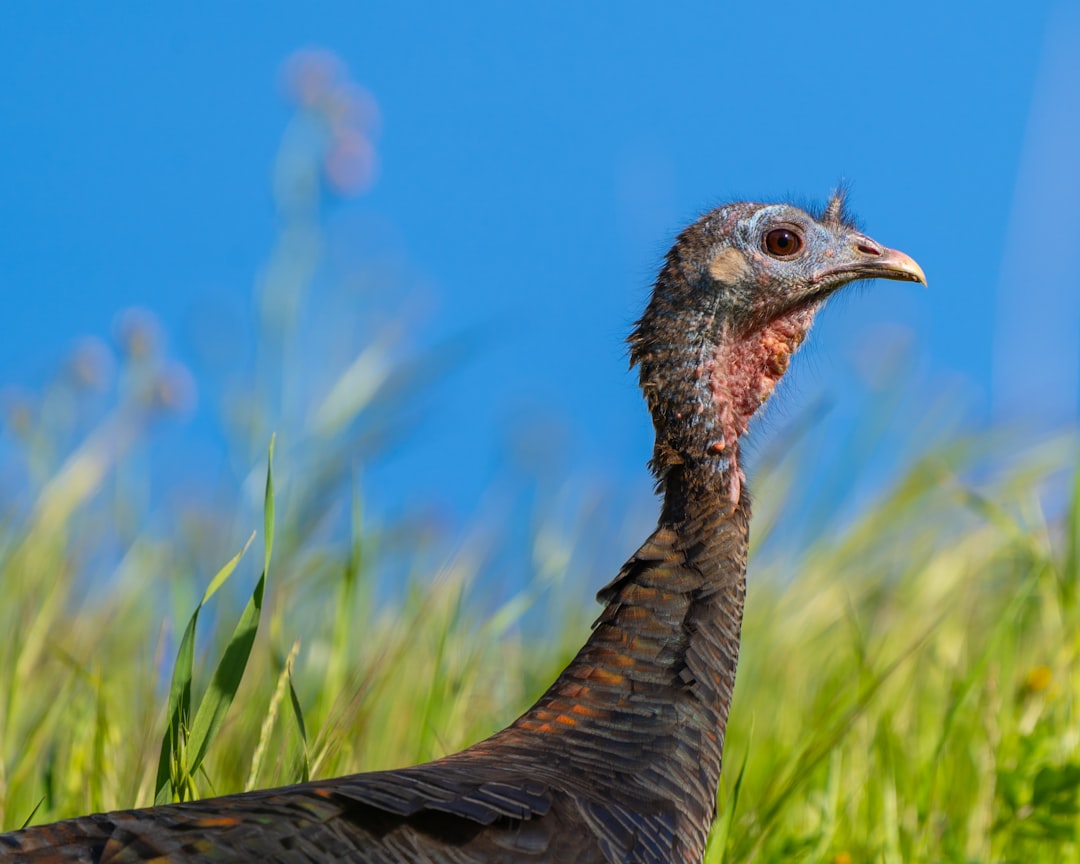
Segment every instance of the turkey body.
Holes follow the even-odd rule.
[[[699,860],[713,812],[728,701],[733,684],[744,586],[742,577],[712,588],[711,610],[693,601],[705,586],[701,574],[687,565],[683,543],[671,527],[661,527],[624,568],[611,587],[612,598],[586,646],[535,706],[508,728],[462,752],[424,765],[154,808],[83,817],[0,837],[0,855],[30,862],[222,861],[485,862],[659,862]],[[701,522],[713,550],[722,550],[737,575],[745,561],[745,518]],[[724,653],[724,672],[691,679],[695,666],[707,673],[710,658],[690,656],[679,642],[690,627]],[[643,590],[638,579],[647,569],[664,591]]]
[[[926,282],[920,268],[905,255],[877,244],[854,227],[838,194],[816,215],[785,204],[734,203],[709,212],[678,236],[629,343],[657,435],[651,466],[664,499],[657,528],[598,597],[605,606],[582,650],[533,706],[510,726],[465,751],[422,765],[172,805],[89,816],[0,835],[0,859],[27,862],[327,862],[494,864],[498,862],[700,862],[715,810],[726,724],[735,680],[744,597],[750,505],[739,460],[739,443],[752,417],[775,387],[825,299],[850,280],[875,277]]]

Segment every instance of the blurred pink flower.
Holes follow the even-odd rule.
[[[335,54],[327,49],[317,48],[296,50],[286,61],[283,72],[283,85],[287,98],[302,107],[311,108],[321,102],[344,75],[345,69],[343,61]]]
[[[370,188],[374,181],[376,172],[376,157],[374,147],[368,138],[356,130],[348,129],[335,132],[324,160],[324,171],[329,185],[334,192],[340,195],[358,194]]]
[[[142,360],[158,355],[163,348],[164,338],[162,326],[157,316],[149,310],[137,307],[132,307],[122,311],[116,316],[114,324],[114,339],[121,353],[131,360]]]
[[[381,130],[381,117],[375,97],[364,88],[351,81],[344,81],[335,87],[327,99],[323,110],[332,130],[336,131],[343,128],[349,128],[364,132],[370,138],[376,138]]]
[[[186,413],[194,408],[197,396],[197,390],[194,378],[187,366],[174,362],[167,365],[162,369],[157,378],[156,383],[155,399],[158,405],[165,410],[180,413]]]
[[[34,399],[30,394],[18,388],[8,387],[0,395],[0,415],[3,425],[9,433],[18,438],[24,438],[28,437],[34,425],[35,409]]]
[[[80,387],[99,392],[106,390],[112,381],[115,371],[115,358],[107,344],[101,338],[88,336],[77,341],[68,360],[68,371],[75,383]]]

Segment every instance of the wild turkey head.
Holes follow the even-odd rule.
[[[724,477],[734,505],[739,500],[742,477],[737,460],[738,440],[788,367],[790,357],[808,332],[818,307],[839,288],[855,280],[881,278],[927,283],[922,270],[911,257],[876,242],[861,232],[846,211],[842,192],[838,192],[820,212],[812,213],[788,204],[734,203],[712,210],[682,232],[667,256],[648,305],[630,338],[632,364],[639,365],[641,385],[652,413],[657,437],[652,467],[661,480],[672,466],[685,465],[698,477]]]

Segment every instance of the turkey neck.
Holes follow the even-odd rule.
[[[630,343],[657,432],[652,466],[664,495],[658,527],[598,596],[605,605],[585,646],[533,708],[498,737],[503,745],[547,754],[539,771],[557,773],[571,782],[585,776],[593,787],[606,781],[605,795],[635,807],[670,812],[688,860],[699,860],[715,810],[725,731],[735,679],[745,592],[745,571],[750,510],[739,463],[739,408],[746,400],[737,383],[748,376],[739,371],[755,353],[733,342],[709,320],[696,327],[678,326]],[[538,747],[534,735],[549,739]]]

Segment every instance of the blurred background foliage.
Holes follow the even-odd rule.
[[[469,359],[477,344],[469,332],[438,342],[424,339],[419,280],[402,259],[361,238],[328,236],[327,216],[341,199],[365,193],[378,176],[379,107],[332,53],[312,49],[294,55],[282,69],[282,89],[291,108],[271,176],[278,234],[254,286],[254,333],[237,324],[226,308],[202,310],[190,358],[177,358],[165,328],[150,309],[121,310],[109,339],[91,335],[77,343],[41,390],[5,390],[0,480],[0,828],[151,802],[179,636],[212,577],[263,523],[265,468],[272,434],[278,436],[274,462],[274,553],[259,632],[236,696],[186,794],[209,795],[426,760],[467,745],[510,721],[540,692],[583,641],[596,608],[586,598],[633,549],[651,518],[608,489],[560,476],[551,456],[558,426],[522,429],[504,457],[525,469],[493,492],[467,535],[455,536],[419,501],[394,519],[372,519],[364,479],[401,438],[413,434],[429,385]],[[913,392],[909,335],[899,332],[869,348],[861,370],[868,396],[861,418],[839,442],[824,426],[825,400],[771,419],[754,451],[755,544],[744,646],[709,861],[1077,861],[1080,728],[1076,719],[1080,495],[1073,435],[1024,442],[1007,428],[973,436],[957,431],[962,397],[943,387],[935,401]],[[198,618],[192,699],[198,704],[263,564],[251,549]],[[189,483],[178,443],[197,399],[210,406],[227,468],[213,487]]]

